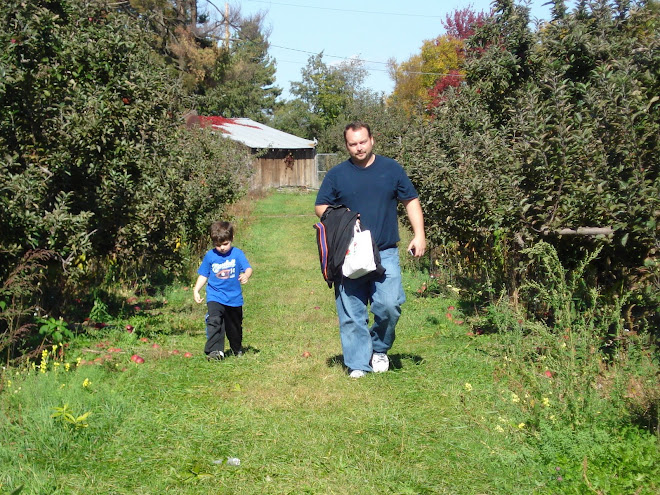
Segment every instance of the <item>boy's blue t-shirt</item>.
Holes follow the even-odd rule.
[[[371,235],[380,250],[395,247],[400,239],[398,229],[397,202],[417,198],[418,194],[402,166],[395,160],[376,154],[374,162],[366,168],[356,166],[349,160],[343,162],[330,169],[325,176],[316,198],[315,205],[337,205],[342,204],[359,213],[362,230],[371,230]]]
[[[243,300],[241,284],[238,278],[239,274],[251,267],[244,253],[240,249],[233,247],[224,255],[215,249],[210,250],[206,253],[198,270],[198,274],[208,278],[206,293],[206,298],[207,302],[213,301],[232,307],[238,307],[243,305]]]

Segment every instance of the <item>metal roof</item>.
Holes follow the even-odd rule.
[[[312,141],[305,139],[296,136],[270,127],[247,118],[241,118],[229,119],[221,117],[216,117],[200,116],[200,119],[206,127],[210,124],[213,129],[217,129],[221,131],[223,136],[234,140],[240,142],[253,149],[310,149],[316,146],[316,140]]]

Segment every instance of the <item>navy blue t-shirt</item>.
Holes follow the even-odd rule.
[[[327,173],[318,192],[315,205],[344,205],[360,214],[360,220],[363,230],[370,230],[372,237],[380,250],[395,247],[399,239],[397,216],[397,202],[417,198],[418,194],[401,165],[394,160],[380,155],[375,155],[375,161],[369,166],[365,168],[354,165],[349,159],[330,169]]]

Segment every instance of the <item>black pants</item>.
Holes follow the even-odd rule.
[[[242,329],[243,311],[242,306],[236,307],[227,306],[216,302],[211,301],[207,303],[208,310],[206,334],[207,340],[204,351],[207,355],[214,351],[224,351],[225,339],[226,334],[232,351],[236,353],[242,350]]]

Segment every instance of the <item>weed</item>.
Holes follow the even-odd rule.
[[[74,334],[70,329],[67,323],[63,319],[62,317],[56,319],[52,317],[45,318],[39,317],[36,321],[42,324],[39,328],[39,332],[45,339],[56,343],[60,343],[64,341],[73,339]]]
[[[65,404],[61,407],[54,407],[54,413],[50,416],[61,424],[62,424],[76,428],[87,428],[89,425],[86,420],[91,413],[91,410],[81,415],[77,415],[70,410],[67,404]]]

